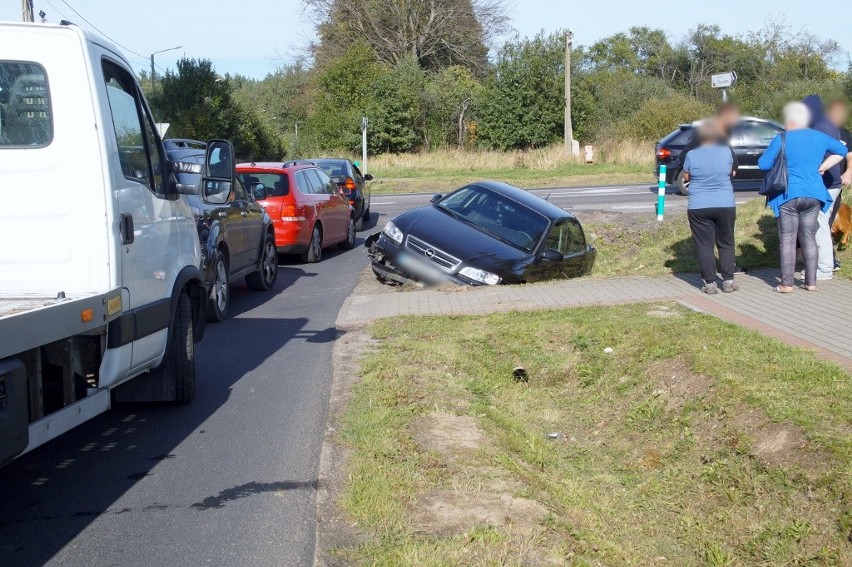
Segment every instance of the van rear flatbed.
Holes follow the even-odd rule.
[[[120,288],[104,293],[83,294],[67,297],[60,295],[55,297],[31,296],[22,295],[9,297],[0,296],[0,359],[69,337],[95,331],[120,315],[122,304]]]

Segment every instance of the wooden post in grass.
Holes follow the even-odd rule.
[[[660,165],[659,171],[658,192],[657,217],[657,221],[663,221],[664,215],[664,210],[666,189],[667,165]]]

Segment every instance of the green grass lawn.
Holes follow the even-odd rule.
[[[679,566],[780,565],[851,565],[852,557],[852,387],[849,374],[809,353],[673,304],[636,305],[467,317],[402,318],[380,321],[369,329],[380,345],[365,361],[340,436],[353,452],[342,504],[362,534],[361,544],[333,552],[346,563],[377,565],[675,565]],[[511,375],[518,364],[528,370],[529,383],[515,383]]]
[[[457,167],[442,164],[432,167],[428,165],[402,166],[372,165],[370,171],[377,179],[371,183],[371,190],[376,194],[399,193],[437,193],[446,192],[472,182],[487,179],[499,180],[527,189],[547,187],[589,186],[623,184],[654,183],[653,166],[643,165],[626,165],[569,163],[546,169],[532,169],[519,165],[515,167],[497,166]]]

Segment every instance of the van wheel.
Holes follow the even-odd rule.
[[[347,230],[347,236],[346,240],[338,244],[338,248],[342,249],[347,250],[354,248],[356,236],[356,224],[353,218],[350,216],[348,221]]]
[[[209,303],[207,317],[208,321],[215,322],[221,322],[226,318],[230,297],[228,263],[226,256],[222,250],[217,250],[214,260],[214,280],[209,299]]]
[[[311,240],[308,247],[308,250],[301,255],[302,261],[306,263],[316,263],[320,261],[322,254],[322,232],[320,227],[317,223],[313,228]]]
[[[182,291],[179,296],[169,342],[163,363],[160,370],[166,372],[166,376],[174,377],[176,394],[175,403],[184,404],[189,403],[194,397],[196,378],[196,371],[192,314],[190,299],[186,292]]]
[[[273,236],[268,234],[267,235],[264,242],[261,261],[261,266],[259,270],[246,276],[246,284],[251,290],[258,291],[266,291],[272,288],[277,280],[278,266],[278,258]]]
[[[675,178],[675,186],[676,184],[678,194],[684,196],[688,196],[689,192],[689,183],[685,182],[684,175],[682,171],[677,171]]]

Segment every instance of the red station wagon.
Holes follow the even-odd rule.
[[[355,241],[355,225],[354,212],[347,197],[342,194],[334,181],[315,165],[292,162],[282,162],[237,164],[237,173],[246,187],[251,190],[259,204],[263,206],[273,221],[276,248],[280,254],[300,254],[304,262],[313,263],[321,259],[323,249],[336,245],[344,249],[353,249]]]

